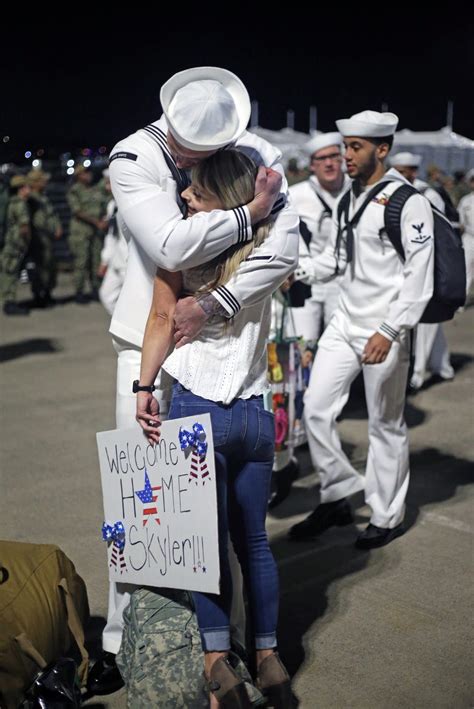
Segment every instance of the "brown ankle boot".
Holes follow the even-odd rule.
[[[290,709],[292,705],[291,681],[287,671],[280,659],[278,653],[274,652],[263,660],[259,666],[257,674],[257,685],[267,700],[267,709]]]
[[[243,681],[230,665],[227,657],[222,657],[215,661],[211,668],[209,681],[206,677],[206,691],[212,692],[218,701],[221,709],[251,709],[252,705],[250,701]]]

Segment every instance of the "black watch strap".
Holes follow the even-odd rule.
[[[140,391],[145,391],[151,393],[155,391],[156,387],[152,384],[153,385],[148,385],[140,386],[139,381],[140,380],[134,380],[133,382],[132,389],[132,393],[136,393]]]

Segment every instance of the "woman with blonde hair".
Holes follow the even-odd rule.
[[[232,282],[232,277],[242,260],[251,259],[254,247],[261,244],[270,230],[271,220],[255,226],[253,242],[234,246],[206,265],[177,273],[171,273],[158,269],[155,280],[153,301],[145,331],[139,386],[151,386],[149,391],[138,391],[137,419],[151,442],[158,442],[159,410],[151,388],[161,367],[175,379],[169,419],[208,413],[211,417],[215,454],[221,584],[220,594],[193,593],[204,653],[204,665],[212,707],[250,707],[244,684],[226,660],[230,645],[229,621],[232,592],[227,543],[229,532],[243,572],[255,636],[257,685],[273,707],[290,707],[291,692],[289,676],[275,651],[279,592],[277,567],[269,546],[265,526],[274,452],[274,416],[264,408],[263,395],[268,390],[266,345],[270,324],[271,292],[263,301],[241,310],[230,322],[211,318],[194,341],[169,353],[174,334],[173,313],[178,298],[184,294],[198,297]],[[253,197],[257,168],[249,158],[234,149],[225,149],[199,163],[192,171],[192,185],[181,194],[187,205],[188,217],[199,220],[199,213],[219,209],[231,209],[245,204]]]

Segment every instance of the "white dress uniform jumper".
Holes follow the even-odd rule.
[[[139,378],[142,340],[153,294],[153,281],[157,266],[173,271],[191,268],[209,261],[233,244],[245,242],[252,238],[252,227],[248,208],[244,206],[229,211],[215,210],[209,213],[200,212],[185,220],[179,206],[179,194],[187,184],[185,175],[179,188],[170,168],[173,161],[166,142],[167,124],[163,115],[159,120],[119,142],[110,153],[110,175],[113,193],[117,204],[121,230],[129,243],[129,252],[125,280],[114,311],[110,329],[118,355],[116,423],[118,427],[138,425],[135,420],[136,397],[131,393],[131,382]],[[242,307],[252,306],[272,293],[294,269],[298,256],[298,216],[287,204],[278,214],[274,227],[262,246],[258,247],[247,260],[243,262],[229,284],[217,288],[213,294],[230,316],[236,315]],[[128,590],[123,584],[111,584],[108,619],[103,635],[103,649],[116,654],[120,645],[122,625],[122,614],[129,601]],[[257,136],[245,132],[232,143],[255,161],[277,170],[283,175],[280,152]],[[165,418],[169,391],[164,372],[157,382],[158,389],[154,394],[160,402],[160,412]],[[282,192],[286,193],[287,187],[284,179]]]

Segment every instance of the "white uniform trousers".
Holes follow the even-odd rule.
[[[298,337],[302,337],[306,342],[318,340],[323,330],[328,324],[338,306],[339,294],[339,283],[330,283],[318,289],[324,288],[324,296],[318,295],[314,295],[307,299],[303,307],[296,308],[292,308],[291,312],[293,323],[294,335]]]
[[[140,377],[141,349],[117,338],[113,338],[113,346],[117,353],[116,428],[128,428],[139,425],[135,420],[136,408],[136,395],[132,393],[132,382]],[[116,654],[120,647],[124,622],[123,613],[130,601],[130,594],[138,587],[129,584],[109,582],[109,598],[107,622],[103,630],[102,643],[103,650]],[[233,628],[233,637],[245,648],[245,612],[242,589],[242,574],[231,544],[229,544],[229,556],[234,590],[231,615],[231,621]],[[167,418],[171,392],[170,388],[159,388],[153,393],[160,405],[160,414],[163,419]]]
[[[426,378],[428,370],[433,374],[437,374],[445,379],[452,379],[454,376],[454,371],[450,362],[450,355],[447,342],[441,323],[420,323],[417,327],[415,341],[415,353],[413,374],[410,381],[414,388],[418,388],[422,386]]]
[[[365,488],[365,500],[372,510],[371,523],[379,527],[392,528],[402,522],[409,479],[409,458],[407,429],[404,419],[404,407],[409,361],[409,339],[406,333],[400,334],[400,340],[393,343],[387,358],[382,364],[362,365],[361,358],[366,342],[375,330],[356,327],[338,309],[320,340],[307,391],[304,398],[306,429],[313,464],[320,474],[322,504],[335,501]],[[343,451],[335,423],[348,399],[351,384],[362,369],[368,413],[369,447],[365,478],[356,471]]]

